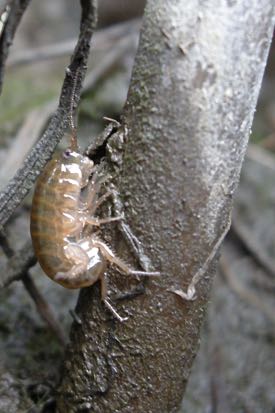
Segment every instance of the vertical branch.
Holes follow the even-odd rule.
[[[145,294],[116,303],[119,313],[130,317],[126,323],[111,322],[109,313],[101,306],[97,288],[84,289],[80,295],[77,311],[82,320],[82,326],[74,325],[65,363],[58,404],[60,412],[95,411],[107,413],[118,411],[122,413],[133,412],[169,413],[178,411],[193,360],[197,351],[201,324],[206,307],[215,268],[217,251],[232,210],[232,197],[237,185],[272,35],[274,22],[274,2],[270,0],[251,0],[229,1],[209,0],[205,2],[194,0],[148,0],[143,21],[142,33],[133,73],[121,130],[107,141],[107,162],[113,173],[128,224],[141,243],[145,253],[151,259],[151,268],[162,272],[161,278],[147,280]],[[109,271],[110,291],[128,293],[140,281]],[[185,301],[168,290],[181,288],[185,291],[202,267],[203,273],[196,285],[196,300]],[[117,233],[121,255],[130,260],[124,243]]]

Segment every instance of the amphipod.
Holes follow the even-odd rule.
[[[31,234],[34,250],[39,263],[45,273],[54,281],[69,289],[75,289],[90,286],[100,279],[101,285],[101,296],[103,301],[116,318],[123,322],[123,319],[112,306],[108,300],[107,285],[104,276],[108,263],[116,266],[122,273],[136,275],[160,275],[156,272],[134,271],[118,257],[112,251],[96,234],[96,230],[99,226],[119,219],[119,217],[110,217],[103,219],[96,218],[95,214],[98,208],[110,194],[110,191],[99,197],[101,182],[96,168],[92,160],[80,153],[72,138],[72,145],[59,156],[52,159],[46,166],[37,181],[33,199],[31,215]]]

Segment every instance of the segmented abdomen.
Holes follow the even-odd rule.
[[[81,172],[75,167],[75,173],[69,175],[65,164],[56,159],[50,161],[38,179],[37,182],[33,200],[31,216],[31,233],[35,254],[43,270],[49,277],[53,278],[57,272],[63,272],[67,271],[72,267],[72,263],[67,259],[64,252],[64,248],[68,243],[68,237],[73,235],[79,229],[78,210],[80,191]]]

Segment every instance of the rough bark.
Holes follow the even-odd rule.
[[[121,129],[107,140],[106,156],[125,211],[126,221],[139,240],[149,261],[141,253],[139,265],[144,268],[161,270],[161,278],[146,280],[144,293],[116,303],[117,311],[130,316],[126,323],[115,322],[100,302],[99,289],[95,287],[82,290],[76,310],[82,321],[81,325],[73,325],[70,345],[67,352],[58,402],[59,413],[81,411],[107,413],[121,412],[171,413],[178,410],[192,363],[197,351],[201,323],[206,307],[216,262],[214,254],[230,219],[233,195],[237,185],[270,43],[274,21],[274,5],[272,0],[209,1],[183,0],[149,0],[146,6],[139,49],[136,60]],[[141,282],[112,271],[108,273],[111,292],[128,292],[138,287]],[[202,267],[204,273],[197,285],[196,300],[186,302],[168,290],[185,289]],[[131,256],[122,235],[117,231],[112,243],[120,255],[130,262]],[[138,262],[132,258],[132,265],[138,267]]]

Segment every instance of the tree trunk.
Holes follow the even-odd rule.
[[[125,213],[126,221],[141,244],[136,244],[140,259],[135,261],[118,229],[112,242],[118,254],[134,267],[161,271],[161,277],[143,281],[110,270],[108,274],[110,293],[127,292],[145,285],[145,292],[114,304],[121,315],[129,314],[129,319],[123,323],[116,322],[100,302],[99,288],[82,289],[76,311],[83,323],[73,325],[70,345],[67,352],[58,402],[59,412],[77,412],[82,411],[112,413],[116,412],[169,413],[178,411],[193,360],[197,351],[201,324],[205,311],[216,264],[215,255],[228,228],[232,206],[232,197],[237,185],[271,39],[274,19],[274,5],[272,0],[209,1],[183,0],[149,0],[146,7],[139,49],[136,59],[121,129],[107,140],[106,155]],[[187,286],[196,287],[195,300],[185,300],[170,291],[182,289],[190,299],[194,291]]]

